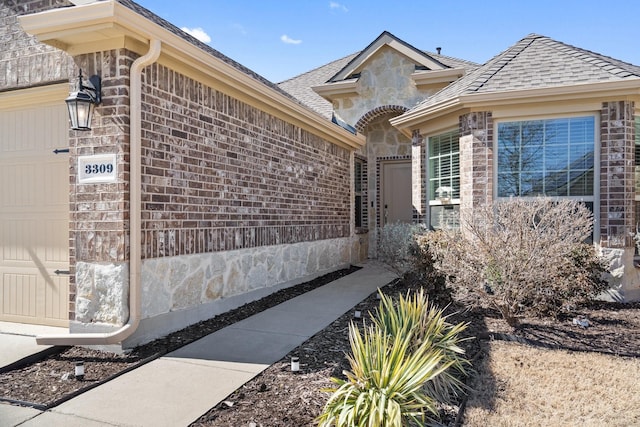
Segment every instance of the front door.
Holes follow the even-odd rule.
[[[383,162],[381,169],[382,176],[381,181],[382,186],[381,190],[382,204],[380,224],[383,226],[387,224],[398,222],[405,223],[412,223],[413,209],[411,197],[411,161]]]

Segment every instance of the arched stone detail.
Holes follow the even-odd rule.
[[[391,114],[389,113],[399,115],[405,113],[409,108],[399,105],[386,105],[377,107],[364,114],[358,121],[355,126],[358,133],[363,133],[367,125],[377,118],[384,115]]]

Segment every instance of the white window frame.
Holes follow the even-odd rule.
[[[493,192],[495,201],[507,200],[514,197],[498,197],[498,149],[499,123],[507,123],[540,120],[564,119],[568,118],[589,117],[594,117],[594,187],[593,196],[550,196],[549,198],[556,200],[567,199],[593,203],[593,215],[594,219],[593,238],[593,243],[600,242],[600,180],[601,158],[600,117],[599,113],[589,112],[571,113],[563,114],[522,116],[494,119],[493,154]],[[524,198],[537,197],[535,196],[518,196]]]
[[[458,133],[458,140],[459,182],[462,187],[460,169],[461,169],[460,158],[460,135],[459,128],[455,127],[432,135],[427,136],[427,144],[426,144],[424,157],[425,161],[425,180],[427,208],[425,218],[426,223],[429,227],[432,223],[431,218],[431,206],[460,205],[460,196],[461,188],[458,189],[458,198],[453,198],[444,204],[444,202],[431,197],[431,158],[430,154],[431,144],[430,146],[431,138],[450,133]]]

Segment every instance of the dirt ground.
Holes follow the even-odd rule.
[[[353,309],[232,394],[193,423],[192,426],[312,426],[329,395],[321,390],[330,385],[329,377],[342,375],[342,371],[349,368],[344,354],[349,350],[347,331],[349,322],[353,320]],[[261,300],[176,333],[138,349],[129,355],[117,356],[74,347],[38,363],[8,372],[0,373],[0,398],[4,400],[29,402],[36,407],[52,407],[82,391],[95,386],[147,360],[157,357],[207,334],[328,282],[349,272],[341,271],[292,288],[286,289]],[[552,320],[524,319],[521,328],[515,331],[510,328],[491,311],[465,310],[452,304],[447,309],[452,323],[470,322],[465,334],[472,339],[464,342],[467,357],[472,359],[479,376],[486,365],[490,351],[489,342],[496,340],[509,340],[533,348],[546,350],[559,349],[577,352],[604,354],[614,358],[640,358],[640,304],[595,303],[562,318]],[[468,399],[462,395],[457,404],[441,408],[441,424],[446,425],[459,425],[464,422],[463,413]],[[87,373],[84,381],[76,381],[71,374],[66,380],[65,375],[73,372],[73,362],[84,359]],[[378,303],[374,294],[354,308],[365,314],[359,322],[366,322],[366,313],[374,311]],[[387,295],[405,294],[410,286],[401,282],[394,282],[383,289]],[[299,357],[301,370],[292,373],[289,360],[293,355]],[[574,319],[589,321],[589,327],[580,326]]]

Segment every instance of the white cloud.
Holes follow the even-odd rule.
[[[348,12],[348,11],[347,7],[337,2],[331,1],[330,0],[329,5],[330,9],[335,9],[340,10],[344,12]]]
[[[231,28],[242,35],[247,35],[247,30],[240,24],[236,23],[231,25]]]
[[[301,44],[302,42],[302,40],[296,40],[291,38],[285,34],[280,37],[281,41],[287,44],[296,44],[294,45]]]
[[[181,29],[192,36],[204,43],[210,43],[211,41],[211,37],[200,27],[192,28],[182,27]]]

